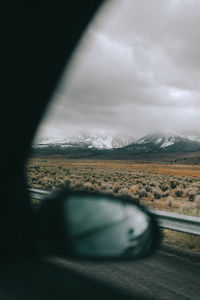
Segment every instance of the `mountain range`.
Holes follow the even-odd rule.
[[[200,134],[196,133],[176,133],[156,133],[147,135],[139,139],[135,140],[135,138],[127,135],[113,136],[115,137],[107,136],[101,136],[81,135],[66,139],[65,141],[57,142],[40,141],[39,143],[34,143],[32,147],[34,153],[53,154],[64,154],[70,158],[93,158],[116,159],[131,159],[148,160],[153,157],[167,157],[175,159],[178,159],[186,154],[191,156],[192,153],[200,151]],[[196,155],[200,157],[200,152]]]
[[[55,139],[50,138],[42,139],[33,143],[33,148],[40,148],[53,147],[53,146],[62,148],[63,149],[71,148],[90,149],[109,149],[120,148],[125,146],[128,145],[136,140],[136,138],[126,134],[106,135],[98,134],[100,135],[94,135],[86,133],[81,133],[81,134],[67,138]]]
[[[200,150],[200,137],[194,135],[190,136],[184,134],[180,134],[176,133],[177,134],[157,134],[147,135],[136,141],[124,147],[123,151],[130,151],[134,153],[148,153],[169,152],[189,152],[196,151]]]

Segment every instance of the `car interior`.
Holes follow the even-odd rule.
[[[109,196],[84,192],[80,193],[71,191],[67,188],[47,196],[45,201],[35,208],[31,204],[25,176],[25,165],[30,153],[30,146],[42,118],[59,81],[88,25],[104,1],[97,0],[75,1],[43,1],[27,2],[19,0],[6,2],[1,4],[1,46],[2,50],[1,61],[2,84],[1,113],[1,166],[2,174],[1,185],[0,252],[1,256],[0,281],[0,299],[10,300],[15,299],[96,299],[147,299],[137,286],[134,293],[130,294],[119,287],[100,282],[94,278],[89,278],[69,268],[63,263],[57,263],[56,257],[73,260],[80,262],[86,261],[104,263],[140,260],[152,254],[159,246],[161,235],[155,219],[146,209],[127,200],[122,200]]]

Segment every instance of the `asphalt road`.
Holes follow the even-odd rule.
[[[132,296],[136,293],[142,297],[147,298],[163,300],[170,299],[184,300],[185,299],[200,299],[200,256],[195,255],[191,255],[187,252],[182,251],[175,248],[163,249],[159,250],[150,257],[142,260],[138,260],[131,262],[124,262],[112,263],[76,261],[62,258],[50,258],[52,263],[61,266],[65,269],[75,272],[94,281],[97,281],[125,292]]]

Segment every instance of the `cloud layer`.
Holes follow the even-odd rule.
[[[85,33],[67,71],[64,75],[38,132],[39,136],[55,135],[68,136],[81,130],[110,132],[115,131],[125,132],[139,137],[153,131],[172,130],[182,131],[189,130],[198,130],[200,123],[200,37],[199,31],[200,25],[200,0],[114,0],[105,4]]]

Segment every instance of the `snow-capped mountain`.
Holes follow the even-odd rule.
[[[85,133],[74,136],[73,136],[69,138],[63,138],[57,139],[47,138],[39,141],[35,141],[33,144],[33,148],[38,148],[36,149],[42,148],[53,147],[64,149],[70,148],[74,148],[79,149],[77,148],[86,149],[107,149],[120,148],[125,146],[128,145],[134,141],[136,139],[128,135],[122,134],[118,134],[113,136],[105,135],[97,135],[83,134]]]
[[[179,133],[175,132],[177,133],[162,134],[158,133],[157,134],[147,135],[140,139],[129,145],[124,147],[123,150],[127,151],[131,151],[134,153],[144,153],[167,152],[189,152],[196,151],[200,150],[200,139],[199,135],[190,134],[190,135],[184,133],[184,134]]]
[[[196,151],[200,151],[200,135],[197,133],[180,133],[174,132],[172,133],[159,133],[147,135],[135,141],[134,138],[127,135],[117,135],[113,136],[105,135],[100,135],[82,134],[60,141],[50,140],[41,141],[33,144],[32,149],[34,153],[53,154],[63,154],[70,158],[95,158],[118,159],[140,159],[145,158],[145,160],[150,159],[151,155],[163,155],[167,154],[179,156],[185,153],[191,153]]]

